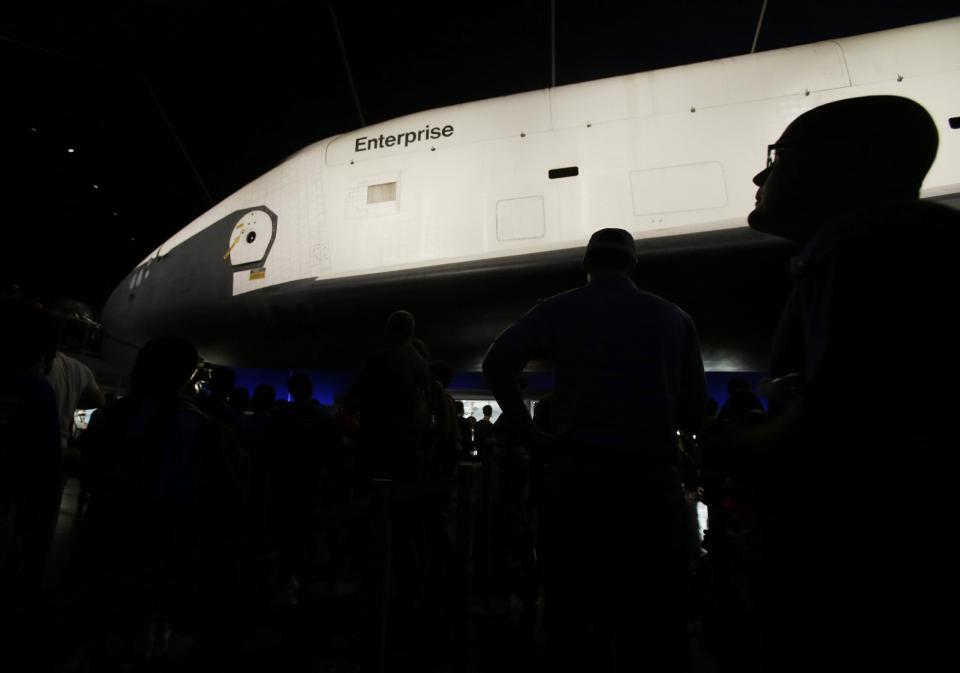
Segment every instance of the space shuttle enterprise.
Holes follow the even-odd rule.
[[[463,369],[476,369],[488,343],[539,299],[583,284],[581,257],[590,234],[601,227],[627,228],[638,242],[637,285],[667,297],[691,313],[699,328],[707,370],[763,370],[776,317],[790,284],[786,262],[793,249],[746,227],[756,190],[750,179],[765,166],[766,149],[799,114],[832,100],[889,93],[914,99],[929,111],[940,133],[939,153],[920,195],[960,208],[960,18],[830,41],[511,95],[411,114],[314,143],[216,205],[157,248],[116,287],[103,311],[107,356],[141,345],[154,335],[177,334],[194,341],[208,362],[255,367],[354,367],[378,342],[388,312],[403,307],[418,316],[418,333],[440,357]]]

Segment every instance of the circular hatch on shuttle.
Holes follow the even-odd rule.
[[[235,225],[231,233],[225,258],[229,258],[231,264],[235,269],[246,268],[252,266],[262,265],[269,251],[275,231],[274,220],[266,210],[257,209],[249,211],[242,215]]]

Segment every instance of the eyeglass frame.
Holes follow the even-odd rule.
[[[776,152],[786,147],[793,145],[793,143],[774,143],[768,145],[767,152],[767,157],[766,168],[770,168],[776,161]]]
[[[788,142],[779,142],[767,145],[767,161],[766,168],[769,169],[776,161],[776,152],[784,148],[801,146],[804,147],[820,145],[828,145],[833,146],[838,142],[830,138],[811,138],[800,141]]]

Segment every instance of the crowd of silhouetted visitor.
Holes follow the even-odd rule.
[[[3,414],[4,527],[2,541],[3,599],[25,611],[44,594],[46,569],[66,476],[77,479],[81,497],[80,523],[65,590],[84,618],[71,628],[63,656],[73,654],[87,671],[153,666],[225,636],[251,606],[296,606],[313,595],[348,594],[362,606],[354,624],[340,629],[353,652],[370,663],[376,650],[404,643],[418,659],[452,655],[454,644],[464,645],[470,577],[483,585],[483,595],[502,600],[521,582],[528,615],[535,615],[534,548],[528,499],[529,458],[491,423],[492,407],[485,405],[474,443],[473,423],[447,391],[454,371],[445,363],[429,360],[428,346],[414,338],[413,316],[401,310],[389,317],[383,348],[372,355],[348,393],[328,408],[315,401],[310,376],[297,372],[288,379],[289,399],[277,399],[275,388],[261,383],[250,396],[229,368],[204,366],[192,344],[175,337],[154,339],[139,350],[126,392],[108,402],[85,364],[57,350],[54,320],[38,304],[5,300],[3,310],[17,327],[4,333]],[[390,610],[390,642],[376,641],[380,605]],[[83,432],[74,428],[74,411],[96,408]],[[376,534],[377,503],[390,525],[389,536]],[[378,572],[387,567],[392,579],[378,587]]]
[[[787,128],[755,182],[760,189],[750,226],[797,242],[793,288],[777,331],[769,374],[758,391],[746,377],[732,377],[723,406],[708,396],[696,328],[683,309],[634,285],[636,242],[625,229],[602,229],[592,235],[583,259],[587,284],[540,302],[493,341],[482,365],[502,415],[487,404],[478,420],[450,392],[454,371],[417,338],[414,316],[400,309],[387,318],[381,348],[370,355],[350,389],[329,408],[315,401],[309,375],[293,373],[285,400],[268,384],[240,388],[230,368],[204,366],[193,344],[177,337],[154,338],[139,349],[126,391],[107,400],[87,366],[60,350],[50,314],[24,299],[3,302],[0,353],[0,624],[4,650],[38,663],[27,668],[82,671],[199,670],[313,664],[320,651],[370,670],[807,671],[833,668],[931,670],[948,652],[952,587],[949,515],[955,446],[949,414],[958,407],[953,252],[960,226],[956,212],[916,198],[936,151],[936,131],[926,111],[904,98],[872,97],[831,103],[803,114]],[[65,573],[50,587],[51,546],[61,537],[58,516],[67,478],[79,485],[78,526]],[[532,403],[522,371],[531,360],[551,362],[556,387]],[[97,407],[83,433],[71,433],[73,413]],[[39,607],[51,602],[69,616],[54,620]],[[885,136],[874,127],[892,119],[899,133]]]

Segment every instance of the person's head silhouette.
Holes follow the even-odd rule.
[[[213,370],[208,386],[211,396],[216,399],[226,401],[235,388],[236,380],[235,372],[231,369],[226,367],[218,367]]]
[[[387,341],[391,344],[400,344],[408,342],[413,338],[415,331],[415,323],[414,316],[407,311],[399,310],[391,314],[388,319],[386,327],[386,333]]]
[[[611,274],[631,275],[637,260],[635,244],[632,235],[624,229],[607,228],[596,231],[590,238],[583,260],[583,266],[588,276]]]
[[[239,386],[241,387],[235,387],[231,392],[228,399],[229,405],[241,413],[247,410],[250,405],[250,397],[249,390],[245,387]]]
[[[188,341],[175,337],[162,337],[151,340],[139,350],[131,377],[131,394],[138,396],[159,399],[175,397],[178,393],[191,378],[199,363],[199,358],[196,350]]]
[[[803,114],[790,124],[775,144],[768,146],[768,166],[752,179],[758,187],[756,206],[747,219],[752,228],[803,243],[813,238],[827,221],[883,200],[917,198],[922,182],[936,155],[938,143],[936,126],[927,111],[915,101],[895,96],[868,96],[837,101],[820,106]]]
[[[313,385],[309,376],[304,373],[296,373],[288,379],[288,390],[294,402],[303,403],[307,403],[312,399],[313,389]]]
[[[732,395],[737,392],[748,391],[752,390],[750,383],[745,378],[738,376],[733,376],[728,382],[728,393]]]
[[[268,384],[260,384],[255,387],[252,399],[252,404],[253,410],[257,413],[267,413],[272,411],[275,405],[276,399],[276,391],[274,387]]]

